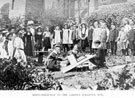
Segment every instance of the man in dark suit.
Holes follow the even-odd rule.
[[[102,50],[102,46],[100,45],[102,45],[100,41],[98,40],[94,42],[96,47],[98,48],[96,48],[95,57],[91,59],[90,58],[90,62],[92,62],[95,66],[96,64],[96,68],[99,68],[97,69],[104,67],[108,69],[108,68],[105,64],[105,53],[103,48]]]

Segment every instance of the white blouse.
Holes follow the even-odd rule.
[[[4,38],[2,42],[0,42],[0,58],[8,58],[8,56],[6,50],[4,48],[4,44],[5,40]]]
[[[69,39],[69,44],[73,44],[72,36],[73,30],[70,30],[69,32],[69,36],[68,41]]]
[[[24,52],[24,44],[22,39],[18,37],[17,36],[13,42],[14,49],[15,47],[16,49],[14,57],[18,59],[22,58],[21,59],[25,62],[26,62],[26,56]]]
[[[87,29],[83,28],[81,29],[83,30],[79,29],[79,36],[81,39],[85,39],[88,35],[88,29],[86,28]],[[82,37],[82,34],[85,34],[85,37]]]
[[[51,33],[46,31],[45,33],[44,31],[44,37],[50,37],[51,35]]]
[[[61,30],[54,30],[55,34],[54,39],[54,44],[60,43],[61,41]]]
[[[67,29],[63,29],[63,44],[68,44],[69,36],[69,30]]]

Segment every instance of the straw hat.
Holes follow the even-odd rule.
[[[101,41],[97,40],[93,42],[95,43],[93,44],[99,44],[99,46],[94,46],[99,49],[99,48],[103,48],[102,47]]]
[[[28,21],[27,25],[33,25],[34,23],[34,21],[30,20],[32,21]]]
[[[82,22],[80,25],[80,26],[85,25],[87,26],[87,23],[86,22]]]
[[[54,46],[57,47],[61,47],[60,43],[58,43]]]

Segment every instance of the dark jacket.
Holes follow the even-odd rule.
[[[88,34],[88,38],[87,36],[88,41],[94,39],[92,38],[93,34],[93,29],[89,29]]]
[[[72,40],[76,40],[76,30],[74,30],[72,34]]]
[[[105,58],[105,53],[103,49],[97,49],[96,52],[96,56],[90,60],[92,63],[98,66],[104,66]]]
[[[109,42],[114,41],[117,39],[118,35],[118,30],[114,29],[115,30],[111,30],[109,36]]]
[[[133,30],[130,30],[129,35],[128,34],[129,41],[135,41],[135,29],[131,29]]]
[[[48,69],[51,71],[55,71],[60,69],[60,66],[58,65],[58,61],[61,61],[63,59],[58,58],[58,54],[54,51],[52,52],[51,52],[47,58],[46,64]]]

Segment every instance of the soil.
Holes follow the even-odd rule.
[[[107,73],[119,73],[122,69],[124,67],[128,64],[132,64],[135,63],[135,57],[132,57],[132,60],[131,57],[123,56],[124,57],[118,56],[112,56],[110,57],[106,57],[106,64],[109,68],[110,69],[103,68],[96,70],[98,69],[93,70],[82,70],[80,71],[76,70],[68,72],[63,74],[62,72],[54,72],[52,73],[55,79],[57,79],[62,85],[64,90],[79,89],[93,89],[97,87],[97,83],[105,78]],[[83,69],[83,67],[81,68]]]

